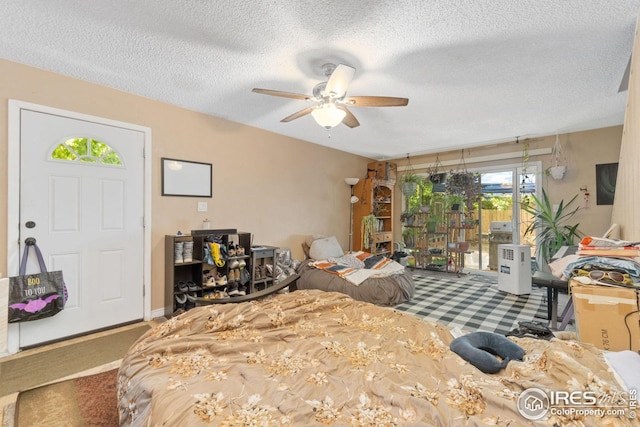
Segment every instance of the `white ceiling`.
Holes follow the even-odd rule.
[[[0,0],[0,57],[162,101],[303,140],[377,159],[391,159],[413,154],[445,151],[531,137],[623,124],[627,92],[618,92],[630,55],[640,0],[373,0],[248,0]],[[325,62],[344,63],[357,69],[347,95],[371,95],[409,97],[408,107],[351,107],[361,126],[351,129],[341,124],[329,132],[316,124],[310,114],[286,124],[279,120],[308,106],[306,102],[251,93],[253,86],[310,95],[314,84],[324,80],[321,67]]]

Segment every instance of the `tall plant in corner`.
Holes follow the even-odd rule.
[[[527,227],[524,233],[525,237],[535,233],[536,254],[536,258],[539,264],[543,266],[548,265],[550,258],[563,246],[570,246],[575,244],[574,240],[580,236],[581,232],[578,230],[579,224],[568,224],[581,207],[578,206],[574,208],[570,206],[576,199],[578,195],[576,195],[566,204],[562,200],[557,206],[555,210],[543,188],[541,200],[534,195],[529,196],[530,203],[521,203],[521,209],[532,216],[532,221]]]

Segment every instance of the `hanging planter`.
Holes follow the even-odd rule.
[[[556,134],[556,139],[552,151],[553,165],[547,169],[547,173],[555,180],[562,180],[566,171],[567,166],[561,163],[566,163],[566,157],[564,154],[562,147],[560,143],[558,134]]]
[[[452,196],[460,196],[464,202],[464,204],[468,211],[472,211],[475,203],[480,201],[481,197],[481,186],[479,181],[480,175],[477,173],[468,172],[464,160],[464,151],[463,149],[462,154],[461,162],[458,170],[452,171],[448,174],[445,189],[446,193]]]
[[[442,166],[439,160],[439,156],[440,155],[436,154],[436,160],[433,166],[430,167],[427,171],[429,175],[429,179],[431,183],[436,184],[440,184],[444,183],[447,175],[446,172],[442,172]]]
[[[406,171],[400,180],[399,185],[401,189],[403,194],[407,197],[414,195],[419,184],[424,183],[424,178],[416,174],[411,165],[409,155],[407,155],[408,162]]]

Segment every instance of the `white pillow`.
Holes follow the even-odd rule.
[[[339,257],[345,254],[335,236],[314,240],[310,247],[309,254],[310,258],[318,260],[322,260],[326,259],[330,257]]]

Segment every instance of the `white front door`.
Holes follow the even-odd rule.
[[[19,215],[20,251],[24,250],[24,242],[27,237],[34,237],[43,253],[48,270],[62,270],[69,296],[65,309],[53,317],[19,324],[19,347],[23,348],[144,318],[145,233],[144,228],[145,194],[145,164],[144,157],[145,133],[139,130],[39,111],[20,109],[20,210]],[[32,255],[26,272],[38,271]]]

